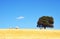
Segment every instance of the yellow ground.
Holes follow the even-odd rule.
[[[60,30],[45,30],[33,29],[0,29],[0,39],[60,39]]]

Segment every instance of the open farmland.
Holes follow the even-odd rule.
[[[0,39],[60,39],[60,30],[45,30],[33,29],[0,29]]]

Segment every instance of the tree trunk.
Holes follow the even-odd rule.
[[[46,27],[43,28],[46,29]]]

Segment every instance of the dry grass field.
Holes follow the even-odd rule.
[[[45,30],[33,29],[0,29],[0,39],[60,39],[60,30]]]

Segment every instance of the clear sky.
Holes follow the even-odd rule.
[[[54,19],[54,29],[60,29],[60,0],[0,0],[0,28],[9,28],[10,27],[15,28],[17,26],[20,28],[34,28],[32,29],[37,28],[36,26],[37,24],[37,20],[38,22],[39,17],[44,16],[52,16]]]

